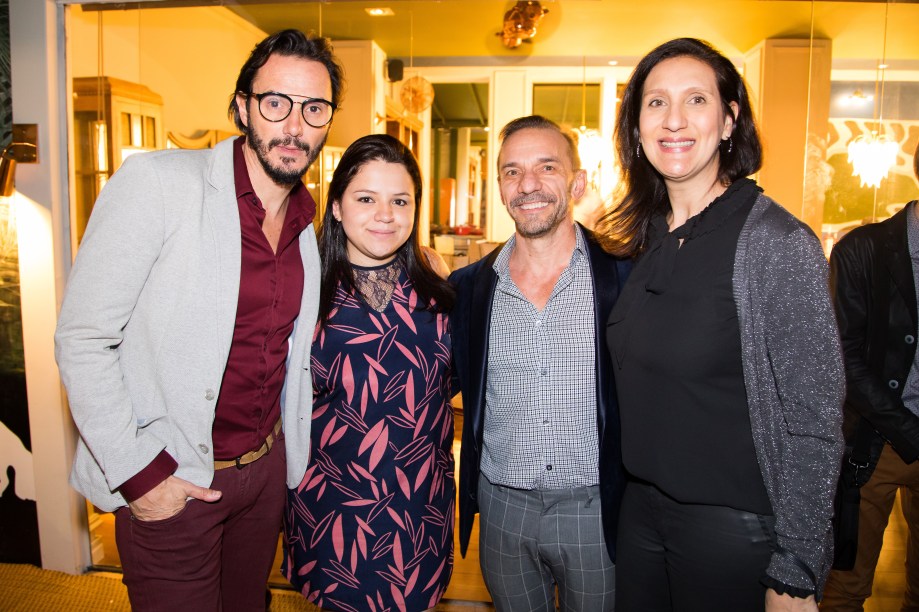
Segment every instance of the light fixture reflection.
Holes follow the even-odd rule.
[[[605,155],[606,144],[598,131],[594,129],[585,129],[583,128],[579,130],[577,147],[583,169],[587,170],[590,179],[595,180],[594,174],[598,172],[600,168]]]
[[[898,144],[890,140],[883,134],[879,135],[872,133],[865,135],[861,135],[852,140],[847,146],[848,160],[853,166],[853,173],[860,178],[861,186],[880,187],[881,182],[887,175],[890,169],[896,161],[898,149]]]
[[[853,175],[859,177],[862,187],[869,186],[877,189],[895,163],[899,148],[898,143],[888,139],[884,133],[883,107],[885,81],[887,64],[886,59],[887,35],[889,16],[889,0],[885,2],[884,31],[882,54],[876,74],[874,106],[876,129],[867,134],[861,134],[847,144],[848,160],[853,166]]]
[[[839,101],[844,106],[859,106],[874,101],[874,96],[870,94],[866,94],[859,86],[851,94],[841,97]]]

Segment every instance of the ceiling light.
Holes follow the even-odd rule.
[[[615,66],[619,64],[618,60],[610,60],[609,62],[608,60],[608,65],[613,66]]]
[[[369,15],[374,17],[387,16],[394,16],[394,12],[391,8],[385,7],[387,8],[366,8],[365,10]]]
[[[888,68],[889,66],[890,65],[886,63],[882,63],[878,65],[878,69],[883,70]]]

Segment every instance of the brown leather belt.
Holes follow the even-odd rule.
[[[282,422],[280,418],[260,448],[246,453],[234,459],[226,460],[214,460],[214,469],[219,470],[227,468],[234,467],[241,469],[247,465],[252,463],[269,453],[275,443],[282,428]]]

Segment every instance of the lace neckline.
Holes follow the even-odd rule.
[[[391,301],[392,295],[400,277],[402,269],[402,263],[395,257],[392,261],[380,266],[372,267],[353,266],[355,289],[370,307],[379,312],[383,312],[388,306]]]

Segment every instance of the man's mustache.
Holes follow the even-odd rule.
[[[291,147],[292,146],[298,148],[307,153],[309,153],[311,149],[310,145],[307,143],[291,137],[285,138],[278,138],[270,140],[268,144],[268,148],[269,150],[277,146]]]
[[[535,193],[526,194],[518,196],[511,201],[511,207],[518,207],[529,203],[538,202],[545,202],[551,204],[557,203],[557,198],[553,195],[541,192],[533,192]]]

